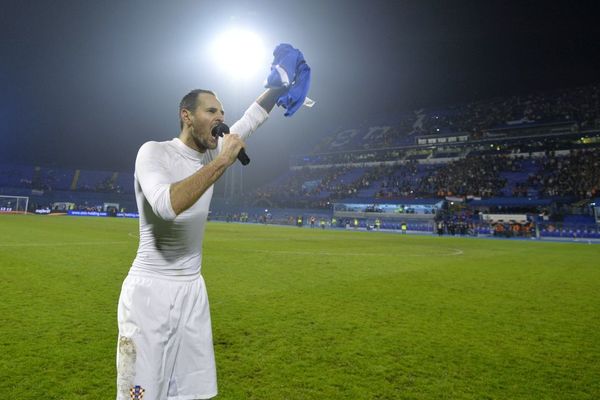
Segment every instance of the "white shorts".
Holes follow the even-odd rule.
[[[171,280],[159,277],[128,275],[123,283],[118,306],[118,319],[119,337],[117,349],[117,400],[177,400],[208,399],[217,395],[216,371],[213,347],[209,305],[204,280],[200,275],[192,280]]]

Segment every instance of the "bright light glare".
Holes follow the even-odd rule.
[[[261,39],[256,33],[246,30],[237,28],[226,31],[216,38],[212,46],[216,67],[233,79],[246,79],[254,76],[260,71],[268,71],[268,61],[265,61],[266,57],[265,48]]]

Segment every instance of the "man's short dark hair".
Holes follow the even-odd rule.
[[[190,111],[194,111],[196,109],[198,96],[203,93],[210,94],[216,97],[215,93],[209,90],[199,89],[194,89],[184,96],[181,101],[179,107],[179,114],[181,117],[181,112],[184,108]],[[183,122],[180,116],[180,129],[184,128],[183,127]]]

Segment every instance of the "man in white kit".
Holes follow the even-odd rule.
[[[282,89],[268,89],[248,108],[243,117],[231,127],[231,134],[214,138],[211,133],[213,128],[224,121],[224,109],[213,91],[193,90],[182,99],[180,106],[181,131],[179,137],[169,141],[145,143],[139,150],[135,165],[135,190],[140,219],[140,235],[137,255],[123,284],[118,307],[119,338],[117,352],[117,400],[180,400],[207,399],[217,395],[216,374],[209,307],[204,281],[201,275],[202,247],[203,236],[214,184],[233,162],[244,145],[244,140],[264,122],[282,93]]]

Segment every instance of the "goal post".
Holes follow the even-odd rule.
[[[0,214],[5,213],[26,214],[28,209],[29,197],[25,196],[16,196],[0,195]]]

